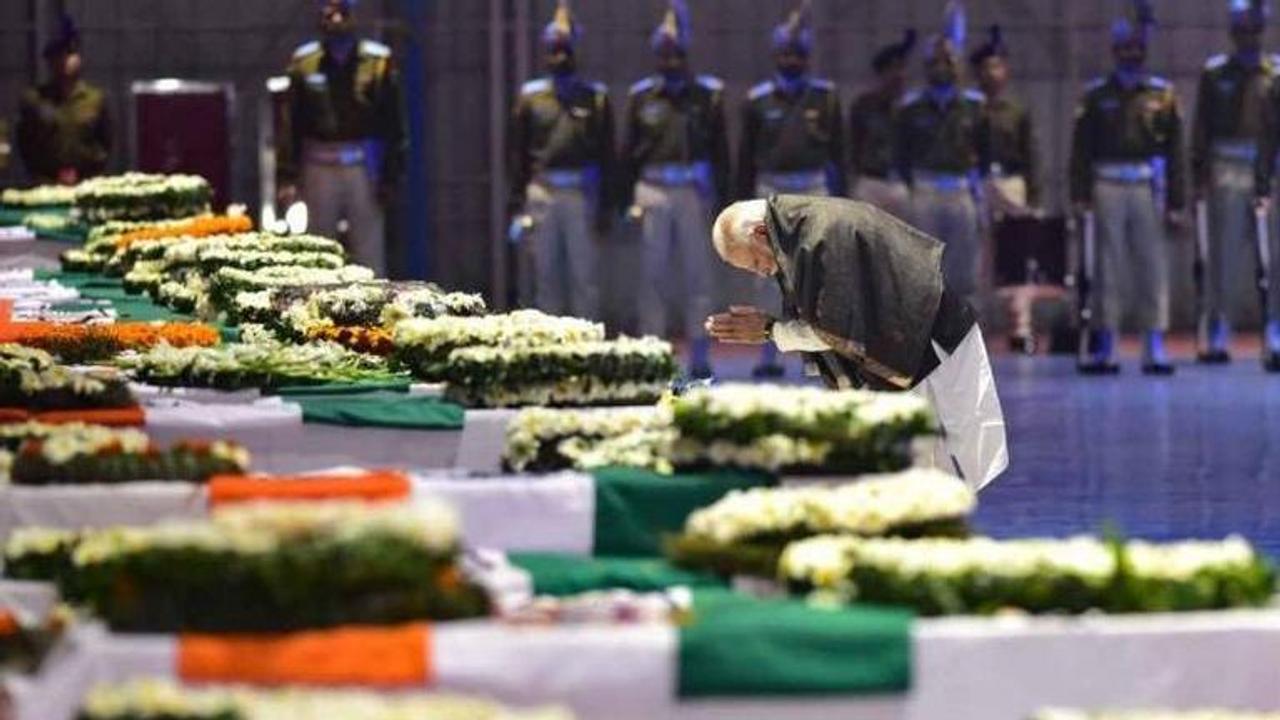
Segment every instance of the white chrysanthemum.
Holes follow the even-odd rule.
[[[76,532],[66,530],[35,527],[13,529],[5,545],[4,550],[5,557],[17,558],[32,554],[48,554],[75,542],[78,536]]]
[[[1256,557],[1250,544],[1239,536],[1232,536],[1221,542],[1201,541],[1190,541],[1159,545],[1138,541],[1129,542],[1126,547],[1133,572],[1137,575],[1146,578],[1181,581],[1186,581],[1207,570],[1223,570],[1247,568],[1256,562]]]
[[[420,348],[430,351],[438,349],[474,346],[532,346],[546,344],[603,340],[605,333],[603,325],[582,319],[551,316],[535,310],[522,310],[506,314],[475,317],[460,317],[448,316],[429,319],[417,318],[406,319],[395,325],[395,341],[398,346]]]

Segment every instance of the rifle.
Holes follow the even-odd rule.
[[[1078,364],[1083,368],[1088,366],[1092,363],[1093,337],[1093,313],[1091,305],[1091,297],[1096,269],[1096,225],[1094,212],[1089,209],[1080,214],[1078,220],[1081,243],[1081,262],[1077,280],[1079,329],[1080,335],[1077,353]]]
[[[1209,352],[1210,344],[1209,333],[1211,332],[1209,319],[1207,315],[1208,303],[1208,248],[1209,224],[1207,202],[1201,199],[1195,203],[1195,255],[1193,265],[1193,274],[1196,296],[1197,338],[1197,344],[1202,357]]]
[[[1255,208],[1255,214],[1257,262],[1256,281],[1261,307],[1264,358],[1267,353],[1267,328],[1271,320],[1269,299],[1270,295],[1270,280],[1271,256],[1269,214],[1265,208]]]

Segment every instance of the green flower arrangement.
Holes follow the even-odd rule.
[[[793,474],[853,475],[901,470],[911,465],[913,440],[936,434],[936,424],[927,401],[913,394],[878,393],[859,391],[830,391],[819,388],[729,384],[708,388],[698,388],[676,399],[673,408],[674,424],[679,433],[672,460],[677,466],[693,468],[701,466],[736,466]]]
[[[165,386],[203,387],[230,390],[250,388],[269,389],[288,386],[367,382],[393,382],[405,377],[390,371],[382,359],[353,352],[333,343],[314,343],[306,345],[291,345],[274,342],[252,344],[238,343],[212,347],[175,348],[161,345],[142,353],[121,356],[115,361],[142,382]]]
[[[455,350],[440,374],[447,384],[446,398],[468,407],[569,406],[653,404],[666,392],[677,371],[670,344],[653,338],[623,338],[613,341],[586,342],[518,348],[474,347]]]
[[[463,576],[457,564],[458,526],[452,511],[434,501],[387,507],[355,503],[273,504],[241,507],[217,512],[211,521],[162,524],[147,528],[124,528],[86,533],[72,552],[72,579],[79,598],[117,632],[280,632],[355,624],[393,624],[421,620],[445,620],[483,616],[490,610],[486,593]]]
[[[249,452],[236,443],[221,440],[209,442],[180,441],[167,448],[157,447],[142,431],[77,424],[69,426],[53,426],[36,430],[13,451],[8,463],[8,481],[20,485],[81,484],[97,483],[112,484],[147,480],[189,482],[202,482],[214,475],[227,473],[244,474],[249,468]]]

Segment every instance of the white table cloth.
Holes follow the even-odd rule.
[[[413,494],[440,498],[454,507],[460,517],[464,542],[469,547],[521,552],[591,553],[594,534],[595,489],[591,475],[565,473],[542,476],[476,476],[458,472],[412,475]],[[204,517],[209,510],[206,489],[197,484],[169,482],[143,482],[118,485],[34,486],[0,486],[0,542],[16,528],[35,526],[71,529],[94,528],[122,525],[149,525],[167,519]]]
[[[499,471],[507,426],[515,411],[467,411],[463,430],[424,430],[344,426],[302,422],[301,406],[280,397],[254,398],[251,393],[235,393],[223,399],[210,391],[163,392],[146,387],[141,397],[146,411],[146,430],[163,443],[184,438],[231,439],[244,444],[253,454],[255,470],[276,473],[310,472],[338,465],[355,465],[369,467],[461,468],[481,472]],[[430,395],[434,390],[424,386],[422,393]]]
[[[63,242],[39,239],[30,233],[11,233],[0,240],[0,269],[39,269],[56,270],[60,268],[59,256],[63,251],[76,246]]]
[[[960,619],[920,620],[913,633],[915,687],[903,696],[701,700],[681,703],[676,697],[677,630],[666,625],[511,627],[485,620],[433,625],[431,642],[437,689],[490,695],[511,703],[567,702],[583,720],[645,718],[856,718],[864,720],[1023,720],[1041,706],[1192,708],[1205,706],[1269,709],[1280,708],[1280,610],[1124,617]],[[20,719],[63,720],[71,716],[36,712],[57,705],[45,699],[51,692],[63,697],[81,695],[94,682],[119,682],[140,677],[174,678],[176,639],[168,636],[116,636],[90,633],[79,639],[80,653],[90,660],[67,671],[64,678],[33,684],[19,699]]]

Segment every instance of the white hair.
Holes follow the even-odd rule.
[[[726,258],[733,248],[748,245],[752,242],[752,229],[765,222],[767,211],[767,201],[762,199],[735,202],[725,208],[716,219],[712,231],[712,242],[717,252],[722,258]]]

